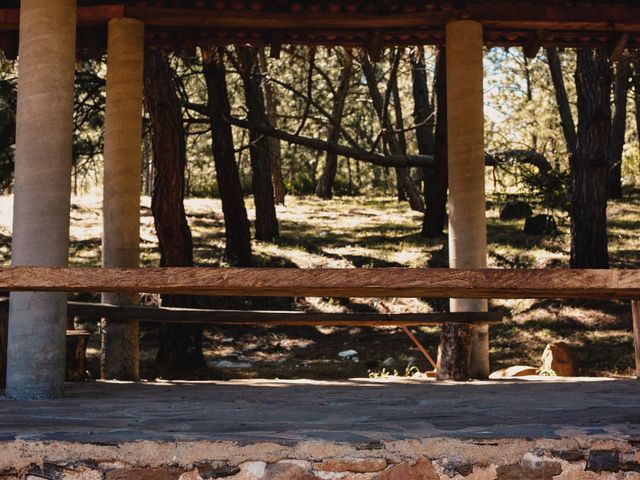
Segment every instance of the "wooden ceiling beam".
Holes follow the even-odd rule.
[[[120,18],[125,16],[125,6],[122,4],[111,4],[113,5],[79,6],[77,9],[77,19],[79,27],[88,27],[98,25],[103,25],[113,18]],[[14,31],[19,29],[19,9],[4,9],[0,8],[0,31]]]

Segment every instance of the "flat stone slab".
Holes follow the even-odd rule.
[[[281,445],[310,441],[336,442],[354,444],[446,437],[462,440],[489,441],[493,439],[557,439],[574,437],[627,439],[640,437],[640,381],[584,378],[566,379],[557,378],[544,381],[512,380],[454,383],[419,380],[391,380],[381,381],[362,379],[338,382],[263,380],[215,382],[143,383],[100,382],[66,385],[66,398],[61,400],[25,402],[0,399],[0,441],[56,441],[114,445],[125,442],[148,441],[170,442],[185,441],[223,441],[246,445],[258,442],[275,442]]]

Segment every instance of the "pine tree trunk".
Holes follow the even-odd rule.
[[[252,181],[255,204],[256,217],[255,228],[255,238],[264,241],[271,241],[279,236],[279,230],[274,201],[274,191],[271,176],[269,145],[268,137],[251,128],[249,132],[251,166],[252,170]],[[241,47],[237,49],[241,67],[241,72],[249,121],[256,124],[268,124],[260,77],[257,71],[257,50],[253,47]]]
[[[630,80],[630,57],[624,53],[617,62],[614,86],[614,107],[611,131],[611,143],[609,151],[608,194],[608,198],[613,199],[622,198],[622,157],[625,140],[627,107],[627,98]]]
[[[374,108],[381,123],[381,127],[384,133],[383,138],[388,147],[391,154],[402,154],[406,153],[402,149],[404,142],[393,132],[394,129],[389,119],[388,112],[385,111],[385,103],[379,89],[374,67],[365,54],[361,59],[363,68],[363,72],[367,81],[367,85],[372,101]],[[411,179],[406,169],[396,168],[396,178],[398,187],[398,191],[402,189],[410,203],[412,209],[418,211],[424,211],[424,205],[420,194]],[[392,89],[398,77],[390,79],[389,85]]]
[[[576,151],[571,163],[572,181],[571,252],[571,268],[608,268],[608,245],[606,215],[608,166],[611,126],[611,107],[610,103],[611,75],[606,49],[578,49],[575,77],[578,103],[578,129]]]
[[[270,164],[272,179],[274,190],[274,198],[276,205],[285,205],[286,189],[281,168],[281,144],[280,140],[274,137],[269,137],[269,146]],[[264,49],[260,47],[259,54],[260,69],[264,77],[262,82],[267,116],[269,120],[269,124],[275,127],[277,126],[277,112],[272,88],[266,77],[268,70],[268,66]]]
[[[576,146],[576,130],[566,90],[561,66],[561,62],[556,48],[546,48],[547,59],[553,83],[564,135],[568,153],[570,157],[575,154]]]
[[[203,49],[203,70],[208,92],[208,105],[212,134],[212,148],[217,180],[219,188],[225,224],[226,248],[226,256],[231,263],[236,266],[250,266],[252,258],[250,231],[250,226],[242,192],[238,167],[235,157],[231,124],[226,120],[231,116],[224,62],[224,51],[220,46],[209,49]]]
[[[420,125],[416,131],[419,153],[434,156],[434,164],[432,169],[424,171],[424,195],[426,205],[421,234],[428,238],[435,238],[443,235],[446,221],[446,209],[448,182],[447,170],[447,123],[446,100],[446,56],[444,46],[437,49],[434,86],[436,100],[435,123],[435,134],[433,130],[434,120],[427,120],[434,115],[433,108],[430,104],[427,84],[426,67],[422,50],[414,59],[412,67],[413,77],[413,90],[415,109],[415,122]]]
[[[632,77],[634,93],[633,97],[634,99],[635,113],[636,129],[636,133],[639,138],[640,136],[640,52],[636,51],[633,57],[633,75]]]
[[[184,207],[184,175],[186,164],[185,135],[181,107],[172,78],[172,71],[165,54],[158,50],[147,50],[145,57],[144,85],[147,110],[149,114],[152,137],[155,178],[152,199],[152,209],[159,245],[162,267],[184,267],[193,266],[192,239]],[[203,326],[194,325],[166,324],[160,329],[160,347],[157,354],[156,361],[162,375],[172,377],[190,375],[206,367],[202,351]],[[180,296],[163,296],[163,306],[179,306],[183,301]]]
[[[350,51],[344,51],[343,64],[341,68],[338,87],[334,96],[331,116],[334,122],[329,125],[327,140],[331,142],[337,143],[340,137],[338,128],[335,126],[340,124],[343,115],[345,103],[348,92],[353,70],[353,59]],[[337,154],[331,152],[327,152],[325,158],[325,165],[316,188],[316,195],[321,198],[327,199],[331,199],[333,194],[333,187],[337,173],[338,159]]]

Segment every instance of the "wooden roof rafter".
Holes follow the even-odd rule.
[[[640,3],[636,0],[593,0],[589,1],[547,0],[294,0],[78,0],[79,48],[101,53],[105,48],[106,24],[111,18],[130,17],[142,19],[147,27],[147,40],[149,44],[171,49],[193,49],[196,45],[254,43],[259,45],[292,44],[315,46],[343,46],[369,48],[374,33],[379,48],[420,44],[440,44],[444,42],[444,27],[448,21],[465,18],[483,22],[486,46],[524,47],[531,54],[543,46],[572,47],[605,47],[612,51],[619,50],[623,38],[625,48],[640,48]],[[5,7],[0,7],[0,49],[15,50],[19,19],[18,0],[7,0]]]

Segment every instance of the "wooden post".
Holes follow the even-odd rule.
[[[14,216],[13,221],[12,266],[64,266],[68,264],[70,198],[77,10],[75,0],[21,0],[20,5],[19,70],[16,130]],[[66,293],[13,292],[10,305],[6,395],[10,398],[24,400],[57,398],[63,395],[65,349]]]
[[[469,20],[452,21],[446,25],[448,146],[449,224],[449,262],[451,268],[485,268],[487,256],[485,205],[484,132],[483,97],[483,29],[480,23]],[[489,373],[488,325],[471,326],[451,324],[443,328],[437,378],[462,380],[468,378],[486,378]],[[480,299],[454,299],[450,301],[451,312],[487,311],[487,301]]]
[[[636,300],[631,301],[632,313],[633,330],[634,342],[635,371],[636,378],[640,379],[640,301]]]
[[[118,18],[110,21],[108,33],[107,86],[105,122],[104,187],[103,208],[104,212],[103,267],[137,267],[139,263],[142,115],[144,48],[144,24],[138,20],[127,18]],[[139,376],[138,322],[133,321],[116,324],[103,319],[102,334],[101,377],[108,379],[137,380]],[[138,295],[134,293],[103,293],[102,302],[123,305],[137,304]]]

